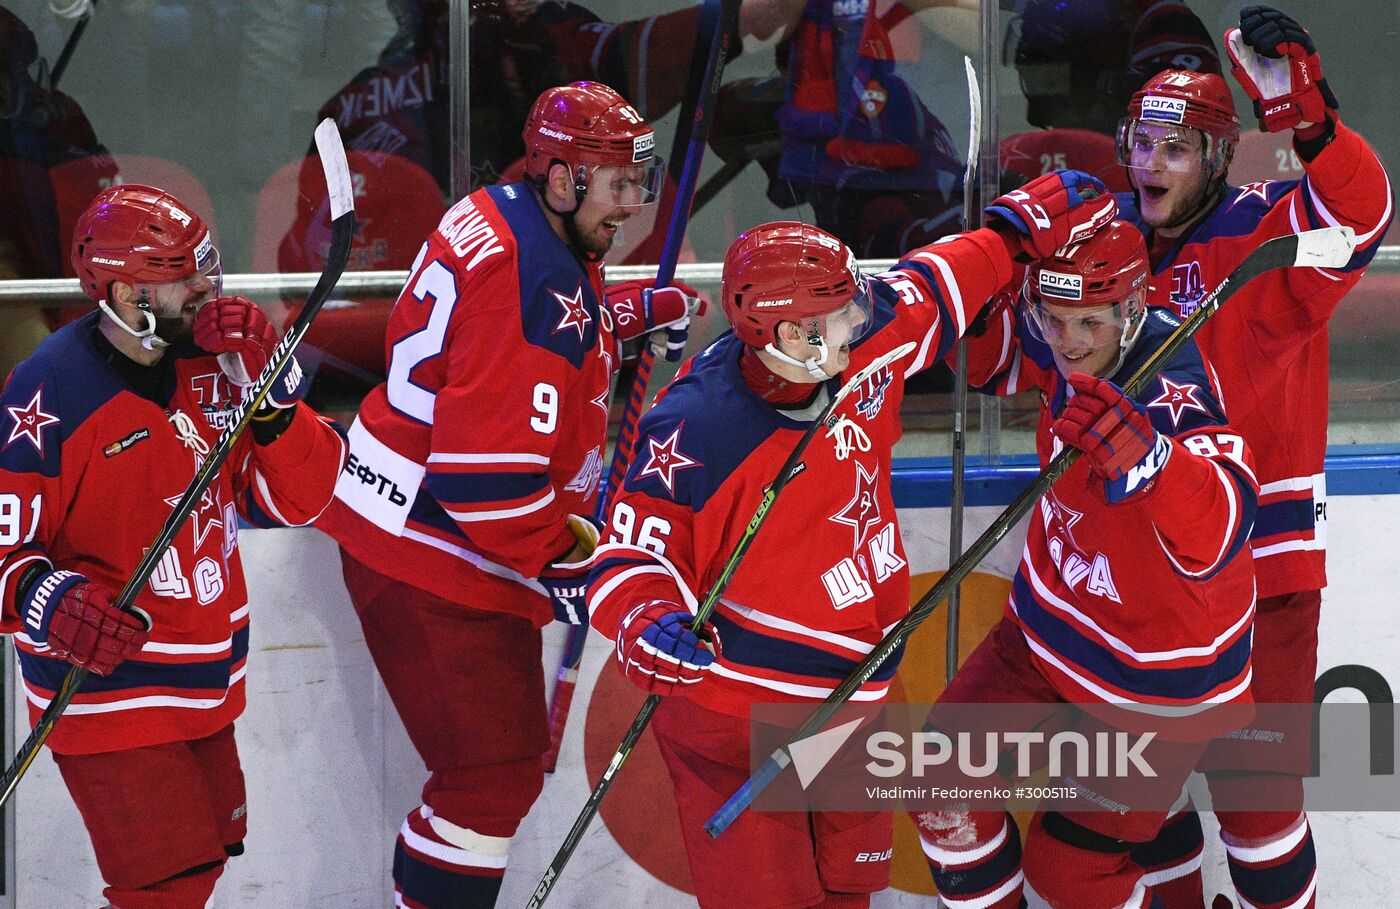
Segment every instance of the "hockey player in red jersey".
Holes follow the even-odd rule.
[[[641,689],[665,695],[651,723],[675,788],[687,852],[701,907],[861,907],[888,882],[892,824],[888,814],[835,813],[745,814],[718,840],[705,835],[702,824],[749,773],[748,710],[754,702],[816,702],[826,697],[909,607],[910,580],[890,487],[891,451],[901,432],[899,411],[907,377],[943,359],[989,296],[1012,278],[1014,254],[1042,255],[1111,218],[1111,196],[1085,201],[1080,176],[1055,174],[1027,185],[1018,198],[1043,216],[916,249],[886,274],[864,276],[847,246],[818,228],[792,222],[768,223],[742,234],[727,251],[723,273],[722,301],[733,329],[691,360],[642,421],[636,457],[615,503],[589,586],[593,626],[615,641],[618,668]],[[917,344],[913,356],[876,372],[838,408],[834,427],[808,445],[789,494],[774,505],[711,617],[704,645],[688,625],[696,603],[715,582],[778,468],[847,374],[908,341]],[[884,700],[898,660],[893,659],[854,696],[859,702]]]
[[[1015,38],[1013,59],[1026,101],[1026,121],[1039,129],[1007,136],[1000,144],[1001,166],[1028,179],[1058,168],[1072,168],[1092,173],[1114,191],[1130,189],[1126,177],[1116,160],[1114,136],[1125,105],[1147,77],[1165,68],[1220,73],[1220,60],[1206,26],[1184,0],[1027,0],[1008,29],[1008,45]]]
[[[581,82],[547,90],[537,99],[526,125],[527,180],[476,191],[453,205],[424,244],[390,318],[386,342],[390,376],[365,399],[350,433],[351,457],[321,526],[341,544],[346,583],[377,667],[430,776],[420,805],[404,821],[395,846],[394,877],[399,904],[422,909],[475,909],[495,905],[513,834],[543,787],[542,757],[548,746],[540,629],[552,619],[585,622],[582,591],[597,530],[589,522],[602,472],[611,383],[619,360],[619,343],[669,325],[670,346],[678,356],[688,316],[686,288],[643,293],[633,284],[604,293],[602,260],[623,222],[656,198],[661,164],[653,153],[654,131],[619,94],[599,83]]]
[[[12,372],[0,398],[0,627],[16,641],[32,721],[49,702],[73,664],[91,671],[47,741],[89,832],[110,903],[123,909],[192,909],[205,906],[228,856],[240,854],[246,830],[244,783],[232,726],[244,708],[249,612],[236,534],[240,517],[259,527],[310,523],[328,503],[346,450],[342,437],[279,382],[128,612],[115,609],[113,601],[222,431],[250,378],[260,374],[278,338],[260,309],[244,297],[220,297],[219,257],[203,221],[175,198],[153,187],[128,184],[102,191],[78,221],[71,258],[84,290],[101,308],[56,332]]]
[[[969,382],[1004,395],[1038,387],[1042,403],[1036,446],[1043,466],[1067,444],[1083,453],[1033,508],[1024,552],[1003,619],[962,665],[938,705],[1059,703],[1110,705],[1148,712],[1164,707],[1185,713],[1190,726],[1165,727],[1144,752],[1161,777],[1141,790],[1112,796],[1132,811],[1037,812],[1022,857],[1019,833],[1010,813],[986,810],[936,810],[915,815],[921,840],[945,905],[1000,909],[1024,908],[1023,881],[1052,906],[1067,909],[1145,909],[1152,904],[1151,883],[1128,855],[1133,844],[1152,841],[1192,766],[1210,738],[1234,727],[1249,703],[1250,636],[1254,607],[1252,562],[1245,550],[1258,489],[1244,442],[1226,422],[1212,370],[1189,342],[1134,399],[1119,389],[1179,324],[1173,315],[1146,309],[1148,270],[1145,242],[1136,227],[1117,220],[1085,243],[1068,246],[1030,268],[1017,307],[996,305],[984,334],[968,342]],[[929,720],[937,728],[943,715],[936,706]]]
[[[1254,694],[1257,703],[1312,704],[1316,669],[1317,630],[1325,572],[1326,491],[1323,472],[1328,402],[1328,319],[1371,261],[1393,216],[1391,186],[1381,163],[1366,141],[1342,123],[1310,35],[1283,12],[1256,5],[1240,11],[1240,26],[1224,35],[1234,77],[1250,96],[1264,131],[1290,130],[1306,179],[1231,186],[1225,179],[1240,128],[1228,87],[1222,78],[1172,70],[1153,76],[1134,97],[1120,132],[1120,155],[1135,191],[1119,198],[1123,211],[1147,233],[1154,279],[1149,301],[1183,317],[1262,240],[1310,228],[1347,224],[1357,231],[1356,255],[1342,270],[1286,269],[1266,274],[1240,290],[1195,336],[1201,348],[1219,372],[1233,425],[1246,437],[1256,457],[1261,494],[1251,542],[1258,580]],[[1302,803],[1302,778],[1311,763],[1305,730],[1250,757],[1276,768],[1275,774],[1231,774],[1239,760],[1214,750],[1203,759],[1216,800],[1249,793],[1271,812],[1217,811],[1234,882],[1241,898],[1252,905],[1313,906],[1317,862]],[[1188,811],[1171,833],[1139,859],[1163,876],[1177,876],[1180,901],[1164,890],[1168,908],[1200,906],[1200,824]]]

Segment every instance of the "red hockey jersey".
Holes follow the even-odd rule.
[[[45,562],[83,575],[116,591],[123,587],[202,462],[201,452],[215,443],[236,402],[215,357],[187,344],[170,347],[161,361],[165,401],[161,404],[140,395],[114,370],[94,312],[51,335],[12,375],[0,396],[0,629],[15,636],[32,722],[47,705],[71,667],[24,634],[16,587],[28,568]],[[149,643],[108,677],[89,676],[47,741],[59,753],[95,753],[209,736],[242,712],[250,613],[236,539],[239,516],[258,526],[309,524],[328,503],[346,449],[341,435],[302,403],[285,434],[268,446],[255,445],[250,430],[240,437],[227,462],[134,602],[154,620]]]
[[[907,377],[942,359],[987,298],[1010,278],[1012,264],[999,237],[981,230],[913,252],[891,271],[870,279],[876,325],[852,348],[850,370],[855,371],[906,341],[918,344],[913,354],[876,373],[837,407],[838,426],[814,438],[710,617],[724,648],[708,679],[689,694],[709,709],[743,717],[752,702],[817,701],[828,695],[909,609],[909,574],[890,487],[891,449],[901,434],[899,410]],[[776,409],[751,391],[739,373],[741,341],[727,333],[690,361],[641,422],[637,453],[611,513],[607,534],[589,583],[593,626],[612,638],[625,611],[644,600],[663,599],[693,607],[711,586],[741,538],[765,490],[827,399],[822,396],[804,413]],[[883,699],[899,660],[893,657],[854,697],[860,702]],[[827,382],[828,395],[841,387],[840,379]]]
[[[1184,317],[1251,251],[1265,239],[1313,228],[1346,224],[1357,231],[1357,250],[1343,269],[1288,268],[1270,272],[1242,287],[1196,335],[1201,350],[1218,371],[1222,396],[1233,426],[1248,439],[1256,459],[1261,493],[1252,541],[1261,598],[1325,587],[1326,491],[1323,470],[1328,412],[1329,360],[1327,323],[1345,294],[1354,287],[1380,245],[1393,215],[1391,187],[1380,160],[1360,136],[1338,123],[1335,138],[1311,162],[1304,162],[1307,176],[1299,181],[1264,181],[1227,189],[1212,211],[1164,254],[1154,251],[1152,290],[1148,301]],[[1139,221],[1132,195],[1119,196],[1122,219]]]
[[[600,474],[616,345],[610,316],[601,307],[601,264],[583,264],[553,231],[527,185],[513,184],[477,190],[449,210],[420,252],[390,319],[387,338],[389,378],[367,396],[350,431],[351,453],[331,506],[317,523],[358,560],[385,575],[473,608],[514,612],[544,625],[553,616],[543,587],[535,580],[543,566],[567,553],[576,542],[564,523],[567,514],[591,515]]]
[[[1068,702],[1187,707],[1249,702],[1250,661],[1254,599],[1252,559],[1241,557],[1254,516],[1257,491],[1251,456],[1243,439],[1225,419],[1212,369],[1189,342],[1135,398],[1145,406],[1158,433],[1170,440],[1171,451],[1151,487],[1110,505],[1105,484],[1081,457],[1033,508],[1025,548],[1008,603],[1008,616],[1020,626],[1042,673]],[[1049,428],[1072,392],[1043,341],[1024,331],[1011,309],[968,345],[969,383],[1003,395],[1038,387],[1043,401],[1037,433],[1037,449],[1042,466],[1062,448]],[[1136,343],[1111,380],[1124,384],[1180,322],[1162,310],[1150,310]]]

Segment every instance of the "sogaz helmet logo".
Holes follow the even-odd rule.
[[[1163,121],[1178,124],[1182,124],[1187,106],[1186,100],[1162,96],[1147,95],[1143,98],[1141,119],[1146,120]]]
[[[205,265],[212,251],[212,241],[210,233],[206,232],[204,236],[196,247],[195,254],[195,258],[196,268],[203,268]]]
[[[639,163],[648,160],[652,155],[655,142],[655,136],[654,132],[650,132],[643,135],[634,137],[633,142],[634,147],[633,152],[633,163]]]
[[[1038,284],[1040,296],[1068,300],[1082,300],[1082,276],[1074,275],[1053,272],[1042,270],[1039,275]]]

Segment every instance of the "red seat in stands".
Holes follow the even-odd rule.
[[[74,224],[96,194],[116,182],[151,185],[169,192],[200,216],[208,226],[217,246],[219,234],[209,194],[199,179],[183,165],[162,158],[140,155],[114,154],[110,159],[94,156],[78,159],[50,168],[50,178],[53,184],[61,231],[65,247],[70,240]]]
[[[1117,163],[1115,138],[1085,129],[1061,128],[1027,131],[1009,136],[1000,141],[999,156],[1001,169],[1024,176],[1026,182],[1057,169],[1068,168],[1085,171],[1101,179],[1112,193],[1130,191],[1125,168]]]
[[[445,213],[446,205],[433,176],[411,161],[391,154],[350,151],[346,153],[355,192],[356,230],[347,270],[399,270],[408,269],[425,239]],[[252,269],[259,272],[320,272],[331,236],[328,198],[319,162],[310,158],[284,165],[270,177],[260,193],[253,223]],[[330,301],[308,332],[306,342],[319,350],[322,367],[371,384],[385,375],[384,330],[394,297]]]

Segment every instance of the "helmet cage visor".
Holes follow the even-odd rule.
[[[764,349],[782,362],[804,368],[816,381],[824,381],[836,375],[827,369],[832,351],[852,345],[866,335],[873,325],[873,303],[867,287],[867,280],[856,270],[856,293],[849,301],[837,309],[818,316],[804,316],[794,321],[805,332],[805,342],[817,352],[805,359],[799,359],[781,351],[776,340],[767,344]]]
[[[200,303],[210,301],[222,296],[222,286],[223,272],[218,250],[211,245],[207,251],[200,250],[195,256],[202,262],[194,272],[183,278],[173,281],[137,285],[151,288],[154,298],[158,300],[170,299],[171,294],[166,288],[185,292],[178,295],[196,294],[203,297]]]
[[[1120,121],[1116,149],[1117,160],[1120,165],[1137,170],[1165,170],[1169,172],[1186,173],[1200,171],[1209,175],[1217,172],[1225,165],[1226,145],[1199,128],[1175,124],[1147,121],[1129,117]]]
[[[1123,302],[1107,304],[1096,308],[1076,307],[1044,300],[1028,287],[1022,296],[1022,306],[1030,334],[1055,349],[1097,350],[1105,347],[1126,348],[1136,339],[1136,324],[1144,313],[1146,287],[1133,291]]]
[[[857,293],[842,307],[824,315],[803,320],[804,327],[807,331],[809,343],[817,344],[812,338],[813,329],[819,332],[821,342],[836,347],[847,346],[858,341],[868,333],[873,325],[873,303],[868,290],[867,279],[862,275],[857,278]]]
[[[663,162],[655,155],[646,160],[632,165],[619,166],[611,165],[597,165],[585,171],[586,197],[607,208],[640,208],[653,204],[659,199],[664,172]]]

